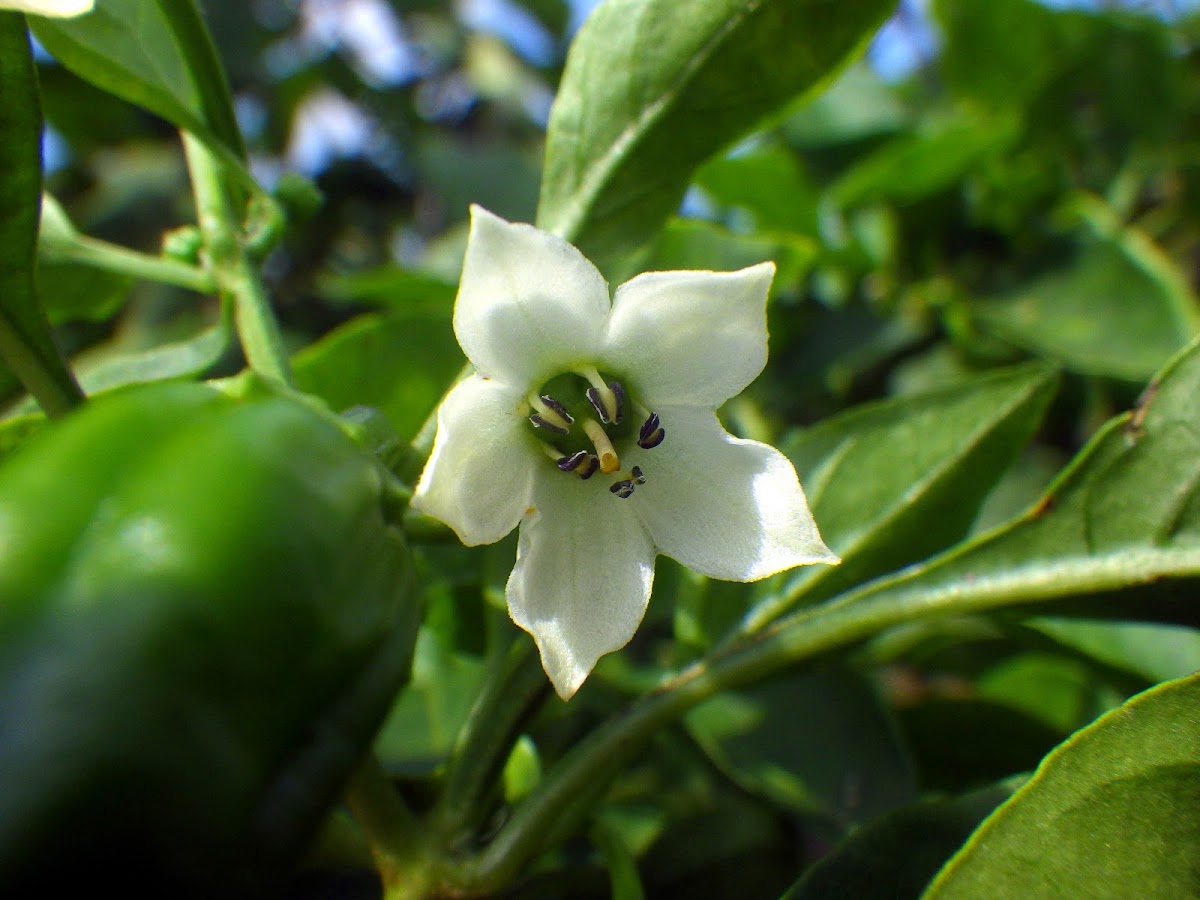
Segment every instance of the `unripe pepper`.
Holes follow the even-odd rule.
[[[122,896],[267,896],[310,839],[368,745],[407,673],[419,617],[405,545],[382,516],[383,475],[335,423],[306,404],[250,381],[233,394],[204,384],[142,386],[97,399],[32,440],[0,468],[0,896],[39,896],[51,888],[115,888]]]

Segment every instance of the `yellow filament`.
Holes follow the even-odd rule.
[[[619,458],[607,434],[599,423],[591,419],[584,419],[583,424],[584,431],[593,443],[599,463],[600,472],[604,474],[611,474],[620,468]]]

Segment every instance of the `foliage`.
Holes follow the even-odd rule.
[[[925,19],[917,3],[717,0],[604,0],[580,28],[561,0],[463,4],[345,0],[227,4],[179,0],[98,0],[92,14],[51,19],[0,11],[0,395],[0,697],[0,792],[0,885],[178,886],[211,863],[202,892],[274,891],[297,897],[566,896],[1184,896],[1196,893],[1200,540],[1199,200],[1200,18],[1152,15],[1126,4],[1062,10],[1030,0],[934,0]],[[710,580],[660,557],[649,611],[632,643],[602,661],[569,703],[555,698],[530,642],[503,610],[516,541],[471,549],[407,503],[432,447],[435,408],[464,372],[451,321],[471,203],[557,233],[587,252],[612,286],[650,269],[738,269],[773,259],[767,369],[719,414],[730,433],[779,446],[795,466],[837,567],[804,567],[749,584]],[[132,810],[109,837],[147,848],[98,868],[79,854],[116,809]],[[921,52],[911,72],[880,74],[883,51],[909,41]],[[206,419],[209,402],[243,410],[228,430]],[[244,409],[286,409],[287,429]],[[86,588],[94,570],[114,579],[107,593]],[[176,544],[146,523],[178,523]],[[199,707],[183,731],[171,715]]]

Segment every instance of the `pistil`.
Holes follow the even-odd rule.
[[[591,419],[584,419],[582,426],[585,432],[595,447],[595,454],[599,461],[599,470],[605,474],[610,474],[618,470],[620,466],[619,458],[608,435],[600,424]]]

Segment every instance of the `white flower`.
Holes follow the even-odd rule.
[[[820,538],[792,464],[773,447],[729,436],[715,416],[716,407],[745,388],[762,371],[767,358],[766,298],[775,267],[768,262],[731,273],[685,271],[645,273],[620,286],[612,299],[601,274],[577,249],[558,237],[524,224],[511,224],[475,206],[454,314],[454,332],[477,373],[455,386],[439,408],[437,439],[412,501],[417,509],[448,524],[468,546],[498,541],[520,523],[518,555],[505,592],[511,617],[537,642],[544,668],[562,698],[572,696],[601,656],[624,646],[637,630],[650,597],[655,555],[661,553],[708,577],[750,582],[802,564],[838,562]]]
[[[62,18],[78,16],[91,11],[94,5],[94,0],[0,0],[0,9],[7,9],[32,14]]]

